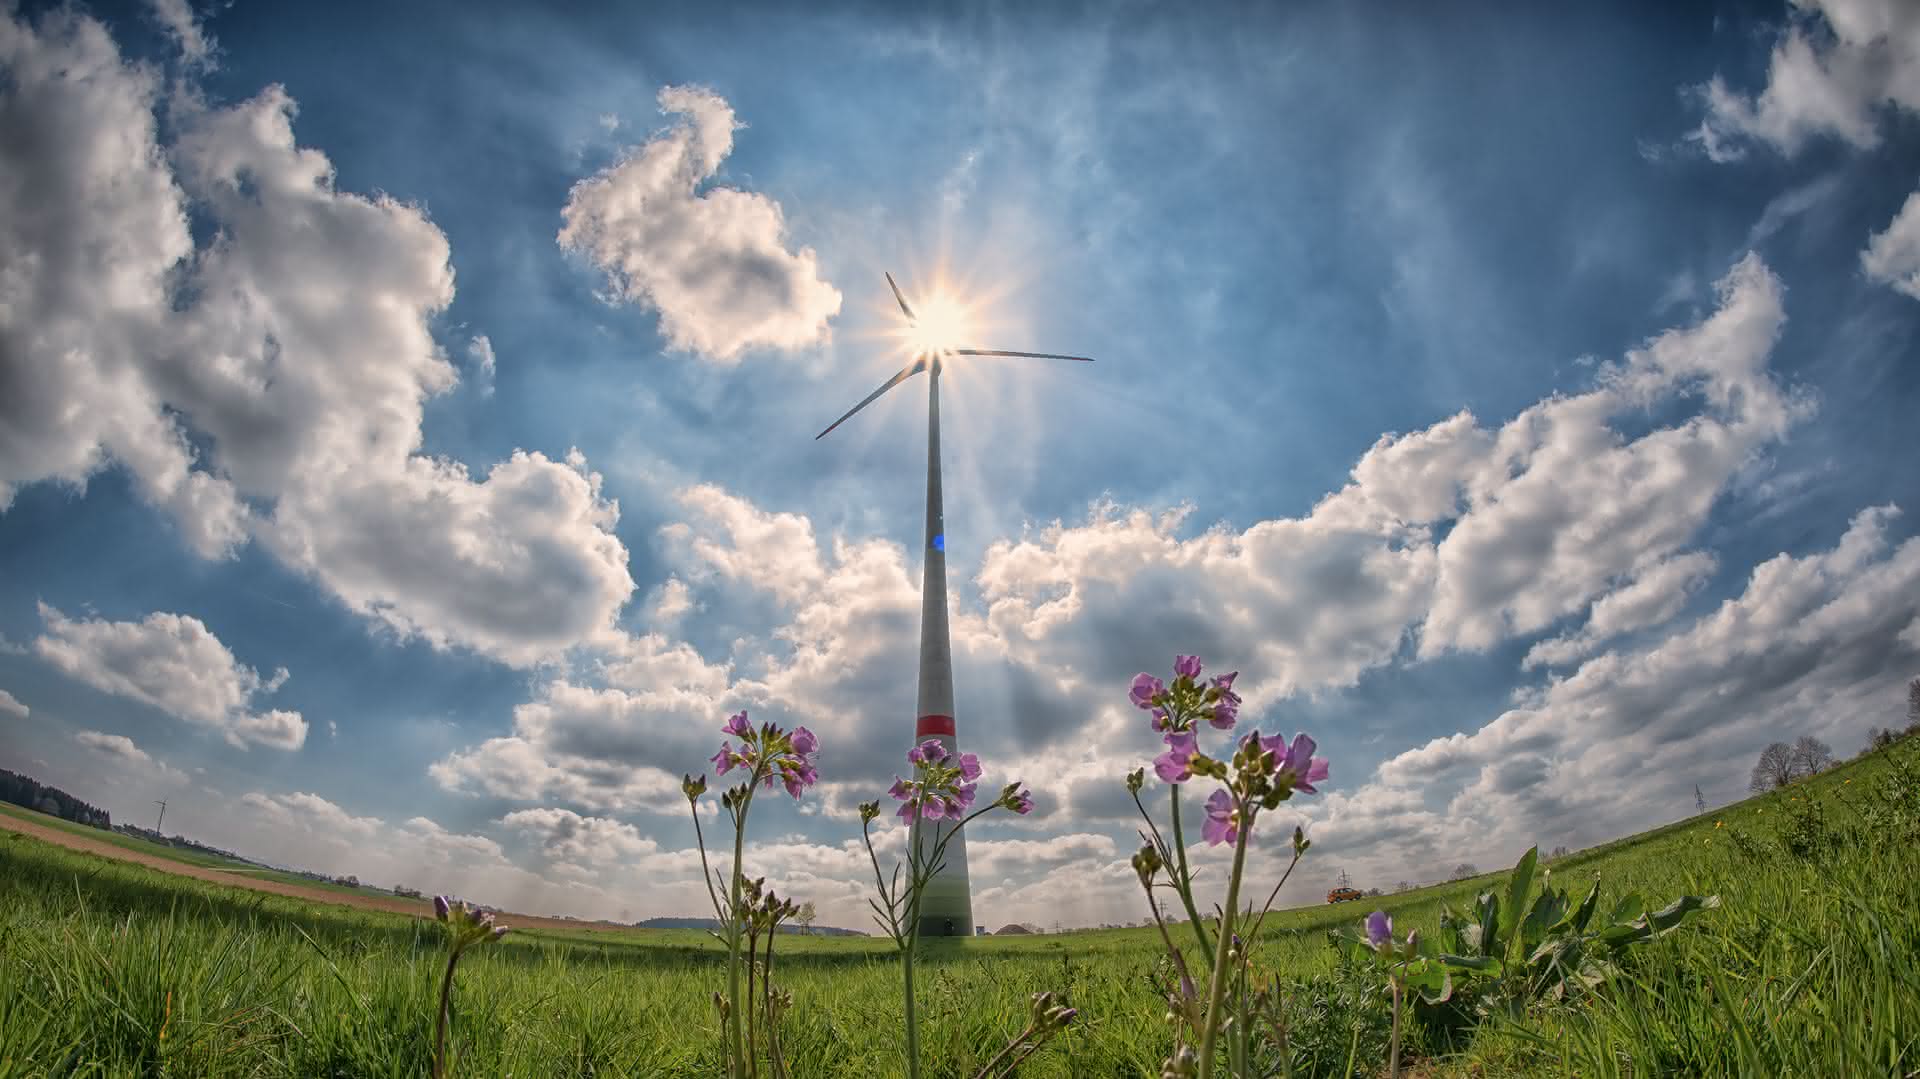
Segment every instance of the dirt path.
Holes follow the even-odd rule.
[[[221,885],[274,894],[307,902],[422,917],[432,917],[431,900],[401,897],[354,894],[254,877],[245,869],[221,869],[194,865],[135,850],[0,813],[0,828],[68,849]],[[631,929],[627,926],[502,912],[498,917],[502,924],[522,928],[600,931]]]

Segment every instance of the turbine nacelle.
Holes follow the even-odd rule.
[[[890,389],[916,374],[931,370],[936,377],[942,366],[942,357],[956,355],[989,356],[1093,362],[1090,357],[1005,350],[994,350],[931,344],[923,341],[914,348],[912,361],[876,390],[844,414],[816,436],[816,440],[823,437]],[[885,276],[890,289],[905,317],[910,331],[919,329],[921,321],[888,271]]]

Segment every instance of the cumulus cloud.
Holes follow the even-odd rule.
[[[1328,819],[1315,837],[1356,840],[1376,833],[1367,807],[1385,805],[1420,811],[1436,791],[1451,791],[1444,815],[1394,815],[1432,844],[1444,835],[1484,835],[1484,849],[1462,854],[1507,858],[1534,841],[1581,845],[1631,831],[1665,817],[1660,808],[1687,805],[1701,776],[1738,775],[1761,745],[1805,733],[1832,740],[1858,735],[1875,722],[1887,726],[1903,706],[1902,686],[1920,666],[1920,642],[1902,633],[1920,613],[1920,538],[1893,547],[1886,530],[1898,511],[1883,506],[1861,512],[1833,548],[1801,557],[1779,555],[1754,568],[1742,592],[1708,614],[1657,641],[1596,655],[1570,675],[1522,695],[1516,706],[1479,729],[1433,740],[1382,763],[1372,781],[1350,795],[1327,798]]]
[[[198,618],[156,611],[139,622],[114,622],[101,619],[72,619],[43,603],[39,610],[47,631],[34,642],[37,655],[55,669],[100,691],[140,702],[184,722],[216,731],[234,746],[260,745],[283,750],[297,749],[305,742],[307,723],[298,712],[280,710],[254,711],[253,697],[275,693],[289,676],[283,667],[267,680],[241,662]]]
[[[0,16],[0,62],[11,74],[0,96],[0,145],[10,182],[0,189],[0,240],[18,255],[0,313],[0,510],[22,484],[54,479],[78,486],[110,463],[128,469],[143,497],[170,515],[193,550],[217,557],[258,535],[276,555],[362,614],[439,646],[465,646],[513,664],[531,664],[608,633],[634,587],[613,528],[619,513],[581,457],[518,452],[477,479],[462,466],[421,453],[423,404],[459,378],[430,331],[454,295],[447,240],[418,207],[338,190],[326,155],[295,143],[292,99],[278,86],[231,107],[208,107],[185,95],[169,104],[178,137],[165,147],[156,136],[157,73],[124,61],[98,21],[59,11],[34,24]],[[189,209],[209,223],[211,238],[197,249],[186,225]],[[525,603],[474,603],[481,595],[524,597]]]
[[[1920,11],[1902,0],[1795,0],[1799,16],[1789,23],[1771,53],[1766,88],[1755,98],[1734,91],[1718,75],[1701,90],[1708,113],[1694,137],[1715,160],[1733,160],[1742,155],[1741,139],[1759,140],[1786,154],[1795,154],[1812,138],[1831,135],[1863,149],[1879,144],[1878,114],[1885,106],[1920,110]]]
[[[1733,161],[1744,155],[1743,140],[1757,140],[1784,154],[1795,155],[1812,137],[1833,136],[1864,150],[1879,145],[1882,113],[1920,111],[1920,7],[1902,0],[1794,0],[1802,14],[1787,27],[1772,54],[1766,88],[1754,99],[1733,91],[1717,76],[1702,90],[1708,113],[1694,137],[1715,161]],[[1920,192],[1914,193],[1884,230],[1872,234],[1860,258],[1867,277],[1920,299]]]
[[[1868,245],[1861,255],[1862,267],[1869,279],[1886,284],[1915,299],[1920,299],[1920,190],[1909,196],[1900,210],[1886,228],[1870,237]]]
[[[546,858],[578,863],[601,864],[633,859],[653,852],[659,847],[653,840],[644,836],[633,825],[602,817],[587,817],[564,809],[538,808],[511,812],[501,819],[501,824],[535,840]]]
[[[20,719],[25,719],[29,717],[30,711],[29,707],[20,701],[9,692],[0,688],[0,715],[10,715]]]
[[[1583,657],[1610,638],[1645,627],[1664,624],[1679,614],[1689,596],[1699,588],[1716,568],[1716,559],[1706,552],[1693,552],[1662,561],[1640,572],[1633,581],[1593,603],[1586,626],[1578,632],[1537,643],[1524,658],[1523,668],[1564,664]]]
[[[788,250],[781,205],[766,196],[717,185],[702,190],[732,151],[736,117],[729,103],[708,89],[678,86],[659,91],[660,110],[683,119],[628,152],[619,162],[574,185],[564,211],[565,224],[558,237],[560,246],[583,254],[604,273],[616,297],[659,311],[662,333],[673,347],[730,363],[752,348],[800,349],[826,340],[829,319],[840,310],[841,294],[821,278],[813,249]]]
[[[182,772],[151,756],[128,737],[89,730],[82,730],[75,733],[75,741],[96,754],[122,767],[169,784],[180,785],[187,783],[189,778]]]
[[[1748,255],[1719,282],[1719,308],[1697,324],[1667,331],[1600,371],[1592,390],[1539,402],[1495,430],[1464,413],[1407,436],[1385,436],[1354,465],[1351,482],[1301,518],[1260,521],[1239,532],[1218,528],[1183,540],[1180,517],[1101,506],[1089,521],[990,546],[978,576],[991,630],[1047,662],[1112,680],[1159,659],[1169,635],[1258,671],[1249,690],[1280,695],[1354,683],[1361,673],[1395,659],[1416,627],[1420,655],[1480,649],[1548,627],[1669,558],[1697,533],[1723,489],[1754,454],[1782,436],[1810,406],[1776,384],[1765,365],[1784,318],[1781,286],[1756,255]],[[1686,419],[1627,438],[1612,423],[1655,405],[1696,405]],[[1603,607],[1602,623],[1652,617],[1629,599]],[[1140,640],[1143,610],[1156,611],[1151,642]]]
[[[150,0],[153,15],[180,50],[183,59],[190,64],[197,65],[204,64],[209,60],[214,43],[205,33],[195,16],[187,0]]]

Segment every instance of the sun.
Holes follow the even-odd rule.
[[[915,355],[945,351],[977,344],[972,339],[975,329],[972,313],[967,305],[948,295],[937,293],[915,302],[915,316],[905,333],[907,347]]]

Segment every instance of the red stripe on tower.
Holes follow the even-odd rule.
[[[953,717],[945,715],[930,715],[919,716],[916,725],[916,737],[940,735],[951,737],[955,735],[956,730]]]

